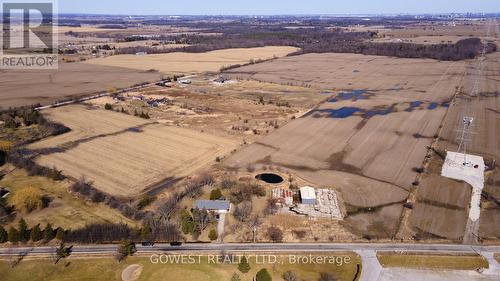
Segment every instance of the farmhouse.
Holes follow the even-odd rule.
[[[215,212],[219,214],[229,213],[231,207],[231,203],[227,200],[198,200],[197,202],[196,200],[195,208],[200,209],[204,209],[208,211]]]
[[[280,204],[289,206],[293,205],[293,193],[292,191],[280,188],[277,188],[272,190],[272,198],[276,200],[276,202]]]
[[[315,205],[317,202],[316,198],[316,194],[315,189],[309,186],[305,186],[300,188],[300,195],[302,204],[311,205]]]

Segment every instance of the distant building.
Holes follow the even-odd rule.
[[[117,95],[112,99],[120,101],[124,101],[126,100],[124,96],[120,94]]]
[[[134,55],[146,55],[149,53],[145,52],[138,52]]]
[[[158,86],[171,88],[173,85],[170,81],[164,80],[161,81],[155,84],[156,85]]]
[[[197,202],[196,200],[195,208],[199,209],[203,209],[221,214],[222,213],[227,213],[231,210],[231,205],[230,201],[226,200],[198,200]]]
[[[276,202],[281,204],[289,206],[293,205],[293,192],[289,190],[280,188],[277,188],[272,190],[272,198],[276,200]]]
[[[191,84],[191,81],[187,79],[181,79],[183,80],[179,80],[178,83],[188,85],[186,84]]]
[[[300,188],[300,195],[302,204],[311,205],[315,205],[317,202],[316,198],[316,194],[315,189],[309,186],[305,186]]]
[[[214,82],[223,84],[224,83],[230,80],[226,77],[222,76],[218,77],[218,78],[214,80]]]
[[[159,105],[159,103],[153,100],[148,101],[146,103],[151,107],[158,107]]]

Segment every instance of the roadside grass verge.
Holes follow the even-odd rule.
[[[263,254],[259,261],[251,254],[246,253],[249,257],[250,271],[244,274],[239,271],[237,262],[232,263],[220,261],[220,263],[209,262],[209,257],[201,256],[198,260],[198,255],[193,255],[196,262],[192,264],[173,263],[155,264],[151,262],[150,257],[131,257],[119,264],[114,258],[84,258],[70,257],[56,264],[50,259],[26,259],[20,262],[16,267],[12,268],[9,261],[0,261],[0,272],[2,272],[2,280],[11,281],[31,280],[34,275],[41,280],[121,280],[121,273],[128,265],[135,264],[142,266],[142,272],[137,280],[160,280],[173,281],[182,280],[189,281],[193,280],[220,281],[230,280],[234,273],[238,274],[242,281],[250,281],[260,269],[266,268],[274,280],[282,280],[283,273],[290,270],[296,273],[301,280],[318,280],[320,273],[331,273],[337,280],[346,281],[352,281],[357,272],[357,265],[361,263],[359,256],[353,253],[338,253],[314,255],[312,256],[343,257],[351,257],[350,263],[339,265],[327,263],[320,264],[304,263],[291,263],[288,256],[281,254],[277,255],[278,262],[273,264],[266,262],[268,254]],[[296,254],[308,258],[309,254]]]
[[[488,268],[489,266],[488,262],[481,256],[473,254],[444,254],[422,253],[409,253],[401,254],[390,252],[379,252],[377,255],[379,261],[383,267],[396,267],[420,269],[439,269],[462,270],[474,270],[478,268]]]

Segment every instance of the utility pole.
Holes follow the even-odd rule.
[[[256,237],[257,227],[255,224],[253,227],[253,243],[256,243]]]

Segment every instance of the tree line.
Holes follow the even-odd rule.
[[[30,241],[33,242],[42,242],[46,243],[51,241],[55,239],[62,241],[66,232],[62,227],[54,228],[50,223],[42,230],[38,224],[30,228],[24,219],[22,219],[18,222],[17,227],[11,226],[6,230],[3,226],[0,225],[0,243],[12,242],[13,243],[25,243]]]
[[[21,126],[25,126],[38,125],[46,127],[51,135],[61,134],[70,130],[70,129],[59,123],[47,120],[34,106],[30,107],[12,108],[5,110],[0,113],[0,121],[4,122],[4,127],[6,128],[15,129]]]
[[[86,180],[84,176],[70,186],[70,191],[74,193],[90,200],[95,203],[103,203],[116,210],[120,211],[125,217],[136,220],[141,220],[146,216],[146,212],[130,206],[117,198],[113,196],[99,190],[92,186],[92,183]]]
[[[375,32],[370,31],[364,32],[345,32],[339,29],[314,28],[289,30],[284,28],[248,30],[235,33],[227,33],[215,36],[197,35],[187,35],[171,36],[170,40],[190,45],[182,48],[162,49],[145,46],[129,47],[117,49],[116,54],[134,54],[140,52],[151,54],[177,52],[199,53],[223,49],[260,47],[269,46],[293,46],[301,49],[290,55],[297,55],[311,53],[350,53],[408,58],[427,58],[450,61],[454,61],[474,58],[480,54],[484,46],[479,38],[467,38],[454,43],[428,45],[412,43],[386,43],[368,42],[379,35]],[[496,52],[497,46],[493,43],[486,43],[487,53]]]
[[[73,230],[60,227],[55,228],[49,223],[42,229],[39,223],[30,228],[23,218],[17,223],[17,227],[11,226],[7,229],[0,225],[0,243],[4,243],[8,242],[15,243],[26,243],[30,242],[37,243],[48,243],[55,239],[60,242],[69,243],[97,244],[104,243],[116,243],[124,240],[135,241],[168,242],[175,242],[181,239],[180,233],[176,225],[168,223],[153,223],[149,222],[145,224],[140,228],[134,228],[125,224],[99,223],[91,224],[81,228]]]

